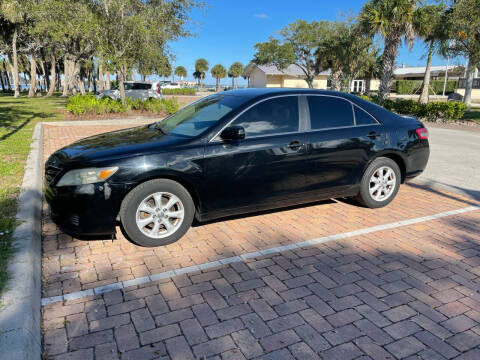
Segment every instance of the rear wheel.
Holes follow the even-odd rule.
[[[181,185],[174,181],[166,179],[156,179],[141,184],[135,188],[127,195],[122,203],[120,214],[121,221],[124,229],[129,238],[139,245],[152,247],[170,244],[178,240],[187,232],[191,225],[193,220],[195,209],[193,201],[187,190]]]
[[[376,159],[369,165],[362,178],[360,186],[360,191],[356,198],[358,202],[367,207],[372,208],[377,208],[385,206],[391,202],[398,192],[401,180],[401,173],[397,164],[392,159],[381,157]]]

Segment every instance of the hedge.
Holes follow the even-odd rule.
[[[422,84],[422,80],[396,80],[395,84],[396,88],[396,92],[399,94],[419,94],[421,89]],[[440,79],[440,80],[430,80],[429,95],[435,95],[442,94],[443,92],[444,80]],[[445,94],[453,93],[458,86],[458,80],[447,80],[446,89]]]
[[[78,94],[69,98],[66,107],[73,115],[79,115],[91,113],[95,114],[118,113],[126,112],[130,110],[137,110],[155,113],[166,113],[171,114],[179,110],[179,105],[176,99],[149,99],[144,101],[140,99],[133,100],[127,97],[125,105],[119,101],[106,97],[98,99],[93,95],[84,95]]]
[[[165,95],[196,95],[196,90],[193,88],[165,88],[163,89],[162,90],[162,94]]]
[[[421,104],[414,100],[398,99],[394,100],[390,99],[386,99],[383,104],[383,107],[391,111],[404,115],[410,115],[430,121],[435,121],[439,120],[448,121],[454,120],[462,118],[467,108],[463,102],[454,101],[444,102],[432,102],[425,104]],[[367,96],[361,96],[363,99],[374,102],[378,102],[376,98],[371,98]]]

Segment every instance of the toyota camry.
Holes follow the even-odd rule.
[[[53,153],[45,163],[45,196],[50,206],[52,219],[66,232],[76,236],[114,235],[119,222],[127,236],[141,246],[161,246],[177,241],[185,234],[195,218],[200,222],[212,219],[334,198],[355,198],[363,207],[382,208],[394,199],[401,183],[420,174],[426,166],[429,155],[428,130],[416,118],[397,115],[381,107],[350,94],[308,89],[243,89],[214,94],[185,107],[161,121],[148,125],[101,134],[78,141]]]

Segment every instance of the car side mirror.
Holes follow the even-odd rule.
[[[221,139],[225,141],[241,140],[245,138],[245,129],[241,126],[229,126],[222,131],[220,135]]]

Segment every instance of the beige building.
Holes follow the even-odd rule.
[[[303,88],[308,88],[307,82],[304,79],[304,73],[300,66],[293,64],[288,66],[285,70],[281,71],[274,65],[258,65],[251,62],[245,69],[242,76],[246,77],[248,80],[248,87],[258,88],[269,87]],[[314,87],[318,89],[327,89],[327,81],[330,75],[330,71],[328,70],[319,74],[314,80]]]

